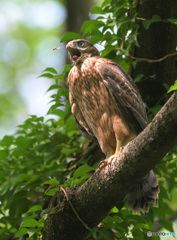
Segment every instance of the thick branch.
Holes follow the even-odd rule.
[[[121,204],[126,194],[130,191],[132,187],[140,181],[142,177],[148,173],[165,155],[168,151],[177,145],[177,92],[175,92],[166,104],[142,133],[138,135],[135,139],[128,144],[118,156],[111,166],[111,168],[106,167],[101,171],[99,175],[94,175],[83,185],[75,189],[65,189],[69,199],[81,219],[91,228],[97,225],[107,214],[111,208],[117,204]],[[43,240],[75,240],[84,239],[84,237],[88,231],[75,214],[62,191],[56,194],[52,201],[53,212],[49,214],[47,224],[43,238]]]

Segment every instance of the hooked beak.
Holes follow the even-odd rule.
[[[71,60],[71,61],[75,63],[81,55],[80,51],[76,48],[75,49],[72,42],[69,42],[66,46],[66,48],[70,56]]]

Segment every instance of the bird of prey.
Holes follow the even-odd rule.
[[[69,98],[71,106],[71,110],[78,128],[83,136],[90,141],[96,142],[100,147],[102,151],[106,156],[104,163],[109,164],[121,150],[121,148],[137,136],[147,125],[148,121],[143,101],[137,88],[130,76],[115,62],[109,59],[100,57],[100,53],[89,41],[82,39],[77,39],[69,42],[66,47],[73,65],[73,66],[68,75],[69,91]],[[157,179],[152,169],[133,190],[128,195],[128,208],[134,210],[134,212],[148,212],[150,204],[151,205],[158,207],[158,198],[159,188]]]

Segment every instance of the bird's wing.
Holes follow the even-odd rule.
[[[122,118],[131,130],[138,134],[148,125],[148,121],[143,101],[137,88],[130,76],[122,69],[122,67],[115,62],[111,60],[103,58],[99,58],[95,66],[97,70],[101,76],[104,84],[107,88],[115,101],[118,111]]]
[[[75,116],[73,116],[77,126],[79,130],[83,137],[84,137],[91,142],[94,142],[99,146],[98,142],[96,138],[93,133],[89,127],[86,128],[84,127],[80,124],[79,123]]]

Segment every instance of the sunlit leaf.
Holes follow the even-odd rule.
[[[116,213],[118,213],[119,209],[118,211],[117,207],[113,207],[111,210],[111,212]]]
[[[168,21],[174,24],[177,24],[177,19],[168,19]]]
[[[168,93],[172,91],[173,91],[177,90],[177,79],[174,84],[175,85],[173,85],[169,88]]]

